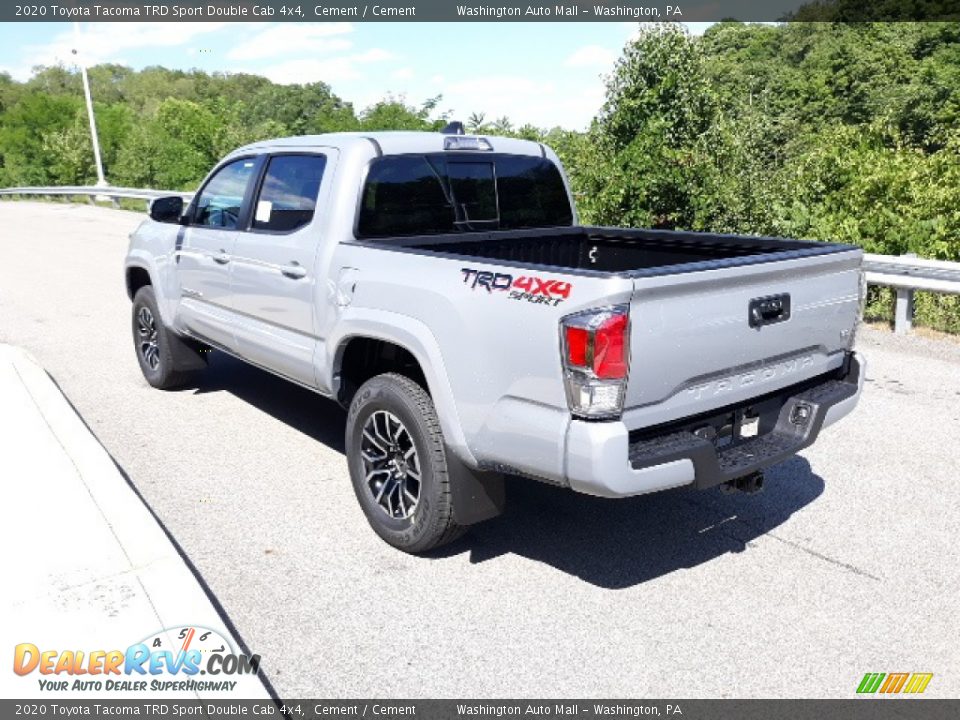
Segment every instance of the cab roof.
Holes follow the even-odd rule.
[[[490,135],[454,135],[432,132],[398,131],[378,131],[374,132],[344,132],[286,137],[260,141],[239,148],[231,154],[254,151],[265,152],[280,149],[318,147],[333,147],[344,151],[361,144],[370,144],[378,154],[388,155],[414,153],[444,152],[446,140],[454,137],[487,139],[494,152],[545,157],[547,153],[545,146],[538,142]],[[481,153],[485,151],[471,151]]]

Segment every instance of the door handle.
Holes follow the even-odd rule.
[[[289,265],[281,266],[280,271],[285,276],[292,279],[301,279],[305,277],[307,273],[306,269],[297,262],[293,261]]]
[[[213,258],[216,263],[223,265],[229,263],[231,258],[229,254],[227,254],[225,250],[221,249],[218,254],[214,255]]]

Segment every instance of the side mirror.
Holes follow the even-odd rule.
[[[184,205],[183,198],[179,196],[168,196],[154,199],[151,203],[149,209],[149,217],[155,221],[165,223],[179,223],[184,209]]]

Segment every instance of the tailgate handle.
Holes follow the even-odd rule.
[[[775,295],[766,296],[752,299],[749,304],[749,311],[748,315],[750,328],[786,321],[790,318],[790,294],[784,293]]]

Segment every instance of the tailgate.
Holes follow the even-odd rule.
[[[631,306],[631,355],[624,418],[629,428],[646,427],[741,402],[840,367],[858,316],[862,251],[855,249],[811,257],[784,259],[704,271],[635,278]]]

